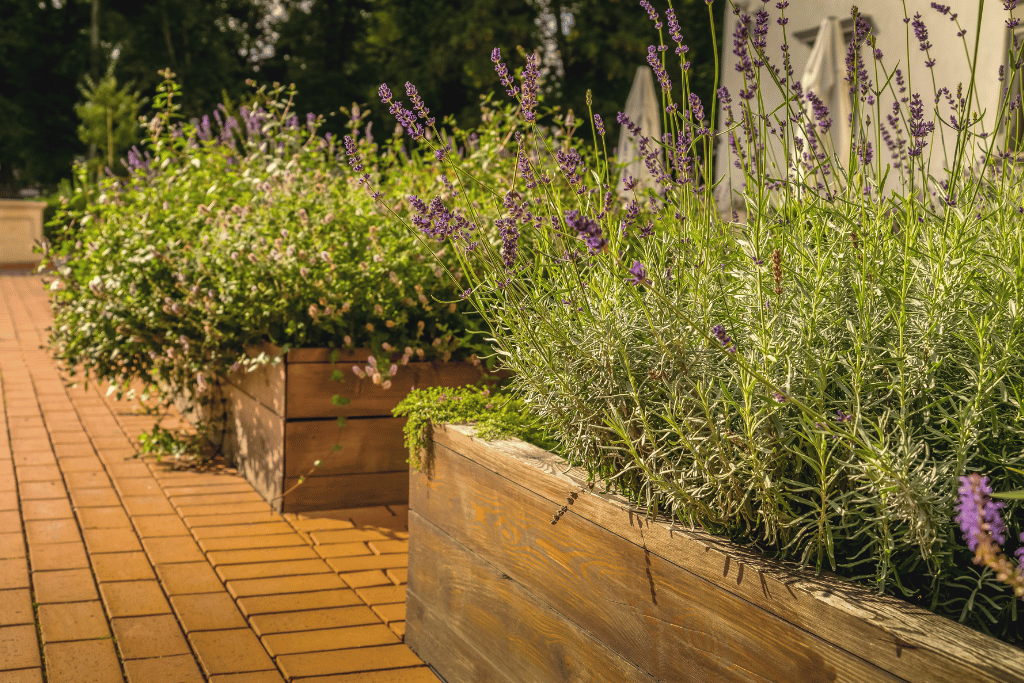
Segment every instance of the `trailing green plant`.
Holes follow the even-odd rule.
[[[557,444],[550,431],[525,402],[505,392],[484,387],[467,386],[458,388],[433,387],[413,390],[392,410],[395,417],[408,417],[404,430],[404,442],[409,451],[409,464],[418,469],[422,467],[421,453],[429,454],[432,447],[431,435],[433,425],[473,423],[478,437],[489,441],[514,437],[548,450],[557,451]]]
[[[986,117],[980,114],[975,79],[980,31],[959,33],[972,75],[969,83],[936,92],[932,117],[903,71],[887,67],[867,21],[855,11],[845,79],[854,105],[849,156],[841,159],[828,133],[833,120],[824,102],[795,84],[787,52],[767,54],[768,32],[785,29],[785,0],[775,21],[764,7],[752,17],[740,12],[732,47],[744,87],[736,98],[723,87],[709,109],[687,88],[686,51],[675,14],[667,12],[665,39],[656,10],[644,0],[662,39],[650,47],[649,62],[662,88],[663,139],[651,139],[624,115],[620,116],[658,186],[643,193],[631,177],[618,187],[611,159],[587,160],[570,149],[553,146],[535,120],[539,59],[530,55],[517,83],[495,49],[494,61],[503,84],[518,101],[526,130],[517,139],[516,177],[477,204],[435,197],[409,228],[448,240],[468,277],[469,297],[486,323],[517,395],[548,425],[568,460],[654,514],[663,513],[777,557],[841,575],[922,605],[1011,642],[1021,640],[1018,600],[1006,585],[972,565],[971,554],[956,538],[957,478],[981,470],[1003,491],[1024,486],[1024,237],[1019,229],[1024,173],[1000,134],[1014,114],[1010,97]],[[720,218],[711,163],[716,144],[741,171],[745,221]],[[907,16],[907,61],[922,56],[933,64],[923,18]],[[382,86],[382,98],[410,134],[425,136],[426,123]],[[471,170],[434,143],[442,170],[467,188],[479,184]],[[667,65],[674,45],[683,76],[683,102],[673,102]],[[479,243],[471,226],[494,224],[502,243]],[[935,177],[930,154],[942,146],[946,171]],[[1009,516],[1007,538],[1019,538],[1021,514]],[[1016,65],[1005,73],[1005,88],[1020,83]],[[605,123],[596,116],[590,134],[600,141]],[[783,105],[767,109],[767,93],[780,93]],[[1008,63],[1021,65],[1021,47],[1015,44]],[[1007,500],[1007,510],[1020,512],[1021,501]]]

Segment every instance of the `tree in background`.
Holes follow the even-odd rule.
[[[609,145],[616,144],[620,126],[614,124],[617,113],[623,110],[638,67],[647,64],[648,45],[658,45],[658,32],[637,0],[579,0],[569,3],[550,1],[551,13],[561,19],[554,37],[564,70],[559,101],[565,108],[573,108],[578,117],[586,114],[586,90],[593,90],[593,111],[602,115],[610,134]],[[690,86],[709,110],[714,88],[714,56],[707,4],[702,0],[678,0],[673,3],[689,51],[685,54],[690,64]],[[721,34],[724,2],[713,4],[717,34]],[[676,59],[666,26],[662,35],[670,48],[665,54],[670,61]],[[682,103],[682,89],[678,79],[673,84],[673,99]],[[667,3],[654,1],[663,21]],[[563,19],[568,13],[573,18],[569,21]]]
[[[77,87],[89,63],[88,27],[90,20],[90,4],[85,2],[47,0],[41,8],[39,0],[4,0],[0,5],[0,196],[16,196],[19,189],[37,184],[54,185],[61,177],[69,177],[74,156],[84,151],[76,133],[77,123],[74,106],[79,97]]]
[[[299,109],[329,116],[354,102],[369,106],[378,136],[388,136],[395,124],[375,95],[381,81],[402,94],[406,80],[414,83],[436,116],[454,115],[462,128],[479,122],[479,97],[491,91],[505,97],[490,60],[492,47],[500,47],[510,66],[523,66],[516,47],[554,54],[558,63],[548,76],[544,104],[574,109],[579,120],[586,116],[585,90],[593,90],[595,111],[604,116],[613,145],[618,132],[613,117],[624,105],[637,66],[646,63],[647,46],[657,41],[657,33],[637,0],[219,0],[3,0],[0,11],[0,194],[34,183],[53,188],[61,177],[69,177],[72,159],[89,151],[76,134],[75,104],[80,98],[78,87],[99,53],[103,62],[94,73],[102,74],[113,60],[115,77],[149,94],[159,81],[158,71],[169,67],[178,74],[183,87],[182,114],[191,119],[212,112],[219,103],[246,93],[245,79],[297,84]],[[694,89],[708,105],[712,89],[713,61],[704,0],[682,0],[675,5],[688,43]],[[344,128],[342,120],[328,118],[327,129],[339,134]],[[555,30],[546,34],[543,13],[555,17]],[[714,2],[719,18],[724,3]],[[662,13],[667,4],[654,0]]]
[[[463,127],[479,122],[479,96],[499,87],[489,56],[494,45],[511,51],[519,44],[531,50],[538,45],[535,21],[537,10],[529,0],[284,0],[285,19],[275,26],[278,36],[274,56],[262,63],[261,79],[297,84],[300,109],[327,115],[353,103],[369,105],[375,129],[389,135],[395,124],[377,98],[377,87],[385,81],[401,94],[407,81],[414,83],[432,110],[441,115],[454,114]],[[343,132],[343,121],[327,121],[327,129],[337,133]]]
[[[162,79],[157,72],[171,67],[183,88],[182,113],[186,118],[200,117],[213,111],[226,93],[233,97],[247,91],[244,80],[256,75],[262,48],[263,28],[266,11],[259,0],[152,0],[145,2],[134,0],[102,0],[105,4],[103,15],[104,42],[118,51],[116,74],[122,80],[135,82],[143,93],[153,92]]]
[[[299,92],[297,103],[299,110],[328,116],[340,107],[368,101],[368,88],[372,82],[374,69],[368,61],[365,48],[370,22],[370,11],[375,3],[370,0],[352,0],[345,2],[334,0],[283,0],[280,4],[284,19],[274,23],[275,40],[272,55],[261,61],[259,80],[295,84]],[[339,122],[328,122],[327,129],[337,134],[343,132],[344,126]]]
[[[79,88],[86,100],[74,106],[76,113],[82,122],[77,129],[80,140],[91,147],[99,150],[103,153],[90,161],[90,176],[102,177],[104,166],[112,172],[119,173],[125,171],[117,161],[140,139],[139,110],[145,102],[138,92],[132,92],[130,83],[119,89],[112,63],[105,77],[97,83],[88,75],[84,76],[85,84]]]

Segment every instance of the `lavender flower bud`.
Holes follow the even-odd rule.
[[[524,119],[530,123],[536,120],[535,108],[537,104],[537,83],[539,75],[539,55],[535,52],[527,56],[526,64],[522,76],[522,93],[521,102]]]
[[[636,260],[633,265],[629,270],[632,276],[629,280],[630,283],[637,286],[648,283],[646,270],[640,261]]]
[[[499,48],[495,47],[492,52],[491,56],[491,60],[495,65],[495,70],[499,77],[501,84],[507,89],[507,93],[510,97],[514,97],[518,91],[518,87],[514,85],[514,81],[507,68],[501,61],[501,53]]]

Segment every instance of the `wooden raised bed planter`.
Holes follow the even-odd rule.
[[[449,683],[563,683],[567,681],[664,681],[903,682],[1024,681],[1024,651],[906,603],[832,577],[818,577],[705,534],[646,518],[618,495],[581,493],[555,526],[551,517],[585,481],[585,476],[554,455],[518,441],[488,443],[472,438],[472,428],[451,425],[434,429],[434,453],[423,472],[412,472],[409,523],[410,545],[405,642]]]
[[[351,373],[352,364],[365,364],[369,351],[345,351],[332,367],[329,349],[291,349],[279,364],[259,366],[254,372],[239,371],[219,380],[228,413],[223,449],[249,481],[278,511],[291,512],[407,503],[409,487],[408,451],[403,444],[402,428],[406,418],[392,418],[391,411],[412,387],[461,386],[479,381],[483,370],[468,363],[415,362],[401,368],[388,391]],[[280,349],[269,344],[251,350],[252,357],[262,352],[273,358],[280,355]],[[348,397],[351,402],[340,408],[331,404],[332,395]],[[331,382],[332,368],[343,370],[344,382]],[[338,426],[337,416],[348,417],[345,427]],[[306,474],[306,480],[282,498]]]

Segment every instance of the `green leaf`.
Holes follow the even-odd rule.
[[[341,407],[349,404],[352,401],[348,398],[340,395],[334,395],[331,400],[332,404],[337,407]]]
[[[1016,491],[1001,492],[992,494],[992,497],[995,498],[1007,500],[1024,500],[1024,490],[1014,490]]]

